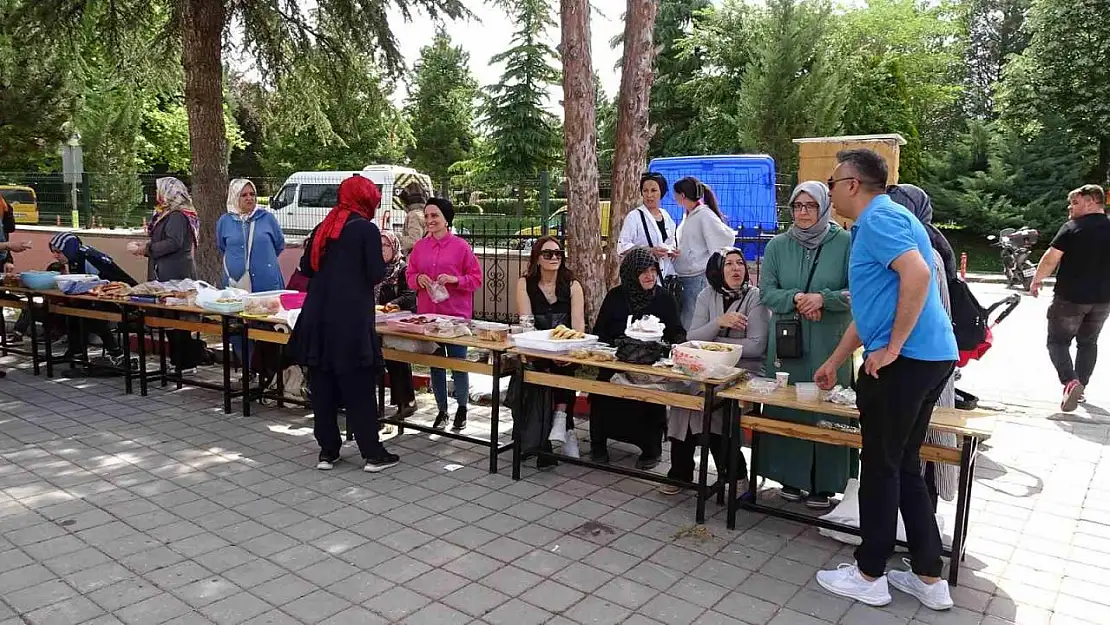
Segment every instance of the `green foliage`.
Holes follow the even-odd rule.
[[[750,151],[763,151],[774,157],[779,168],[790,172],[796,168],[797,150],[792,142],[793,138],[832,134],[839,129],[842,106],[838,91],[840,77],[826,41],[832,24],[829,18],[830,7],[819,1],[768,0],[766,9],[757,12],[753,27],[752,57],[743,73],[738,94],[738,116],[735,121],[740,144]]]
[[[688,96],[704,64],[705,49],[701,46],[685,43],[685,39],[702,28],[708,11],[712,6],[711,0],[659,0],[654,32],[654,41],[657,51],[655,64],[656,74],[652,90],[649,115],[650,123],[656,126],[656,132],[649,145],[649,154],[653,156],[665,156],[691,154],[698,142],[695,130],[698,121],[700,100]]]
[[[995,99],[997,83],[1002,79],[1005,66],[1011,56],[1021,54],[1029,44],[1029,33],[1025,25],[1025,17],[1032,0],[966,0],[962,5],[962,24],[968,43],[964,55],[967,68],[967,85],[964,95],[964,112],[973,119],[995,119],[997,115]]]
[[[430,175],[437,187],[445,191],[450,182],[449,170],[452,164],[472,158],[475,143],[474,122],[475,115],[474,106],[479,88],[469,69],[469,55],[459,46],[453,45],[449,36],[442,28],[437,31],[431,44],[422,48],[420,58],[416,63],[414,83],[405,107],[405,118],[413,133],[414,142],[407,152],[413,167]]]
[[[1000,96],[1005,109],[1002,118],[1009,126],[1028,136],[1040,130],[1056,132],[1075,148],[1090,145],[1096,146],[1097,154],[1084,174],[1088,182],[1104,183],[1110,180],[1110,100],[1106,96],[1110,81],[1110,29],[1105,26],[1110,10],[1110,0],[1038,0],[1033,3],[1027,24],[1032,36],[1028,47],[1017,62],[1010,63],[1004,73],[1004,86]]]
[[[262,96],[263,145],[260,151],[261,164],[269,175],[285,176],[295,171],[360,169],[372,163],[403,163],[406,150],[412,145],[412,134],[401,113],[388,99],[394,87],[376,70],[373,60],[354,49],[334,50],[314,49],[304,56],[294,69],[279,79],[273,92]]]
[[[598,170],[603,175],[612,170],[615,147],[617,116],[617,95],[611,98],[606,96],[605,92],[600,82],[600,78],[595,71],[596,117],[598,129],[597,149],[598,155]]]
[[[56,51],[48,49],[30,50],[27,42],[0,30],[0,145],[6,146],[0,154],[0,171],[37,171],[60,167],[60,160],[57,155],[57,145],[67,137],[62,125],[68,120],[73,95],[70,85],[66,80],[65,61]],[[5,14],[0,11],[0,20],[6,21]]]
[[[521,180],[535,177],[539,172],[552,169],[562,160],[562,134],[560,122],[554,114],[544,108],[552,86],[560,83],[560,73],[554,65],[556,58],[555,52],[546,42],[547,30],[555,25],[549,0],[500,0],[512,15],[515,27],[508,49],[492,57],[490,63],[503,63],[505,68],[500,81],[486,89],[485,100],[482,106],[482,121],[488,131],[486,151],[481,155],[485,168],[503,177]]]

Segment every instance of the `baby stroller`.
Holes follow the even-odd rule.
[[[950,298],[953,326],[959,351],[959,359],[957,365],[956,380],[959,381],[959,369],[965,367],[970,361],[981,359],[993,344],[992,328],[1009,316],[1021,301],[1020,295],[1015,293],[984,308],[980,304],[965,282],[957,278],[949,281]],[[978,397],[972,394],[957,388],[955,404],[956,409],[973,410],[978,406]]]

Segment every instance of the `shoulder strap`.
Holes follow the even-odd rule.
[[[654,247],[651,237],[649,228],[648,223],[644,214],[644,211],[639,208],[635,208],[640,217],[645,235],[648,241],[648,247]]]
[[[817,249],[807,280],[805,287],[803,291],[804,292],[808,293],[816,270],[821,252],[823,248],[823,242]]]

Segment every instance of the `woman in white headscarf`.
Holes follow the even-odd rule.
[[[233,286],[254,292],[275,290],[284,288],[284,281],[277,258],[284,249],[285,242],[279,222],[271,212],[257,205],[257,194],[254,184],[246,179],[231,180],[227,201],[227,213],[220,218],[216,224],[217,246],[223,258],[223,279],[225,286]]]
[[[831,201],[828,188],[822,182],[809,181],[798,184],[789,200],[794,223],[787,232],[777,235],[768,243],[760,269],[759,284],[762,302],[773,314],[766,366],[767,376],[773,376],[777,372],[788,372],[790,383],[813,381],[815,372],[832,353],[851,321],[848,291],[848,266],[851,241],[850,234],[831,220]],[[766,436],[760,440],[759,474],[782,484],[781,497],[789,501],[805,501],[807,507],[818,509],[829,508],[832,494],[842,491],[857,463],[858,453],[847,448],[775,436]],[[766,416],[812,425],[832,417],[799,410],[765,407]],[[838,369],[838,383],[848,387],[852,379],[850,362]]]

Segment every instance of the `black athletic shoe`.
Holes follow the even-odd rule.
[[[399,457],[395,454],[390,453],[383,450],[379,455],[365,459],[364,471],[371,473],[379,472],[399,464]]]
[[[434,422],[432,427],[435,429],[441,430],[445,429],[449,417],[447,413],[442,411],[437,414]]]
[[[454,418],[452,426],[452,430],[457,432],[462,430],[466,427],[467,421],[467,409],[461,406],[457,411]]]
[[[332,470],[339,461],[341,457],[337,454],[335,455],[329,455],[321,452],[318,458],[318,462],[315,469],[322,470]]]

